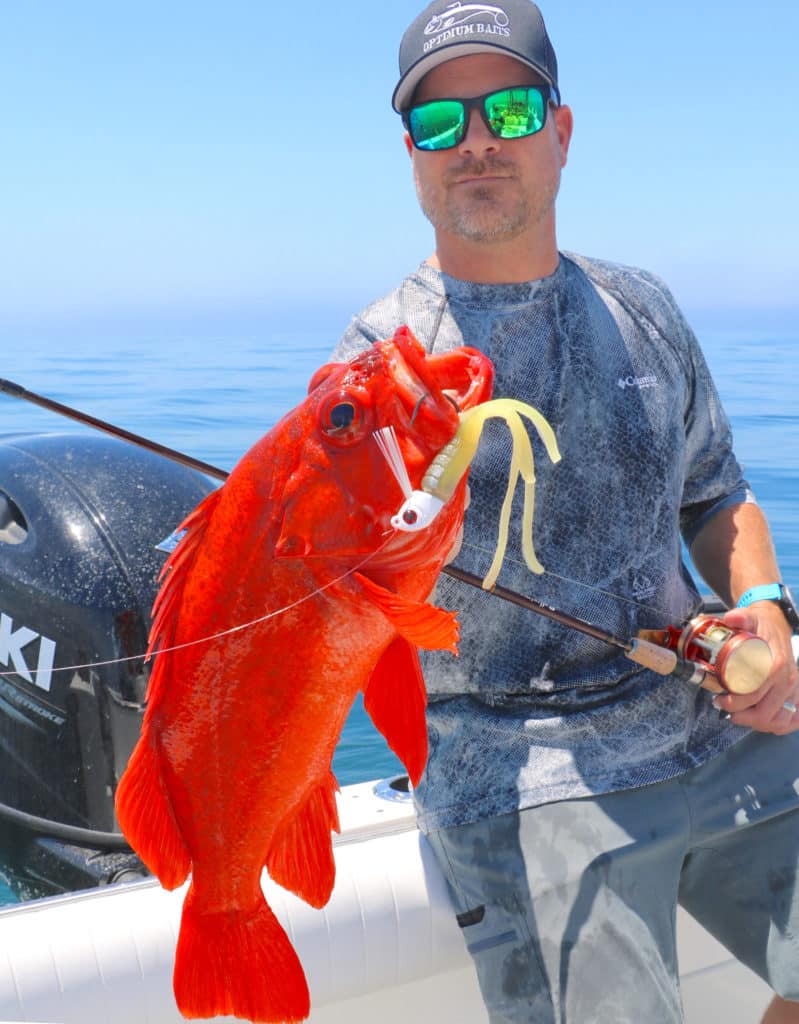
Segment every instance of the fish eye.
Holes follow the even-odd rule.
[[[353,403],[344,401],[336,404],[329,410],[328,416],[329,421],[333,429],[343,429],[351,426],[357,416],[357,411]]]
[[[319,425],[322,433],[328,440],[346,445],[353,443],[361,438],[367,429],[365,407],[356,397],[346,390],[333,393],[322,402],[319,411]]]

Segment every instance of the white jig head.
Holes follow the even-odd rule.
[[[437,515],[444,506],[445,501],[426,491],[415,490],[403,503],[398,512],[391,520],[391,525],[396,529],[404,532],[415,533],[429,527]]]

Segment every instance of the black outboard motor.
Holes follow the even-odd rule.
[[[51,839],[28,856],[27,870],[43,884],[59,859],[68,875],[74,875],[75,861],[82,861],[69,840],[96,832],[98,849],[122,847],[121,839],[115,843],[114,791],[140,730],[148,670],[143,661],[158,575],[166,556],[155,548],[213,487],[206,477],[121,441],[92,435],[0,435],[0,821],[46,833],[49,822]],[[75,886],[73,880],[52,878],[52,892]],[[31,857],[48,862],[47,866],[31,864]],[[60,838],[63,857],[55,849]]]

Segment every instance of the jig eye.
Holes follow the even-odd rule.
[[[355,395],[345,390],[331,394],[322,403],[319,410],[319,426],[326,439],[335,443],[347,445],[360,440],[368,430],[366,405]]]

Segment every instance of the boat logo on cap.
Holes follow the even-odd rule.
[[[424,33],[427,37],[441,32],[441,35],[425,43],[425,51],[456,36],[465,36],[483,34],[497,34],[505,36],[510,35],[508,14],[498,6],[476,3],[462,3],[457,0],[452,3],[440,14],[433,15],[425,27]]]

